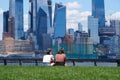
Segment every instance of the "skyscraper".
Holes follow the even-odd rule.
[[[41,24],[44,24],[42,23],[40,24],[39,25],[39,21],[43,18],[39,19],[41,18],[38,18],[38,16],[42,15],[40,14],[39,13],[41,9],[46,15],[46,17],[47,21],[45,22],[44,23],[45,24],[44,29],[45,27],[47,32],[44,33],[52,34],[50,32],[52,25],[52,1],[50,0],[37,0],[37,23],[37,27],[40,27]],[[43,29],[42,27],[41,30]],[[42,33],[43,33],[43,32],[42,31]]]
[[[51,30],[52,26],[52,1],[50,0],[29,0],[30,4],[30,9],[29,13],[30,21],[30,25],[29,30],[30,28],[31,33],[33,33],[33,39],[35,44],[35,48],[38,49],[43,49],[41,43],[42,41],[43,43],[43,39],[41,39],[44,35],[42,34],[46,34],[47,36],[47,34],[51,35],[52,34],[50,30]]]
[[[98,24],[99,28],[105,27],[105,13],[104,4],[104,0],[92,0],[92,15],[94,18],[98,18],[98,20],[99,26]]]
[[[83,30],[83,26],[79,21],[78,26],[78,31],[82,32]]]
[[[65,37],[66,31],[66,6],[65,6],[61,4],[56,3],[55,6],[54,20],[53,24],[54,30],[54,36],[55,38],[60,37]]]
[[[9,17],[13,17],[15,21],[14,24],[16,25],[12,26],[12,28],[14,32],[13,31],[14,37],[13,35],[14,39],[16,39],[17,40],[22,38],[23,36],[23,30],[24,32],[23,27],[23,0],[9,0]]]
[[[90,37],[92,38],[93,44],[98,44],[100,41],[98,31],[98,18],[94,18],[93,16],[89,16],[88,19],[88,28],[90,32]]]
[[[111,20],[110,23],[111,27],[115,28],[116,35],[120,36],[120,20]]]
[[[9,22],[8,24],[9,20],[8,22],[9,16],[9,11],[5,11],[3,14],[3,32],[8,32],[9,27],[8,29]]]

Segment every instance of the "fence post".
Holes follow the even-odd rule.
[[[19,58],[19,66],[22,66],[22,62]]]
[[[75,66],[75,61],[73,59],[72,63],[73,61],[73,66]]]
[[[120,61],[117,61],[117,66],[120,67]]]
[[[6,67],[7,64],[7,60],[5,58],[4,60],[4,64]]]
[[[38,62],[36,58],[35,61],[35,65],[38,66]]]
[[[97,64],[95,60],[94,62],[94,66],[97,66]]]

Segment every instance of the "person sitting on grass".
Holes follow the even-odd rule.
[[[52,54],[52,50],[49,50],[46,55],[43,56],[43,62],[44,66],[53,66],[54,64],[54,58]]]
[[[58,53],[56,54],[55,59],[55,66],[66,66],[65,62],[66,60],[66,56],[63,49],[60,49]]]

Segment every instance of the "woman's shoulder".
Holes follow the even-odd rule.
[[[66,56],[65,52],[64,54],[61,55]]]

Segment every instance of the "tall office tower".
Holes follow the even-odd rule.
[[[116,28],[115,29],[116,35],[120,36],[120,20],[111,20],[110,23],[110,27]]]
[[[98,28],[98,19],[93,17],[94,16],[88,16],[88,28],[90,32],[90,37],[92,38],[93,44],[97,44],[101,41],[99,41]]]
[[[3,32],[8,32],[9,26],[8,28],[9,24],[9,20],[8,22],[9,16],[9,11],[5,11],[3,14]]]
[[[74,29],[73,28],[69,28],[68,31],[69,36],[70,35],[74,35]]]
[[[43,39],[41,39],[44,35],[42,34],[46,34],[47,36],[47,34],[51,35],[52,34],[51,30],[52,26],[52,1],[50,0],[29,0],[30,4],[30,9],[29,14],[30,22],[29,20],[30,24],[29,22],[30,27],[29,27],[31,34],[32,32],[33,40],[35,45],[35,49],[42,49],[42,45],[41,42],[43,42]]]
[[[78,31],[81,32],[83,31],[83,25],[80,23],[78,23]]]
[[[50,31],[52,27],[52,1],[50,0],[37,0],[37,27],[38,27],[42,30],[39,32],[44,33],[45,33],[52,34],[50,32],[52,31]],[[48,21],[44,21],[45,19]],[[44,23],[41,22],[43,21]],[[45,16],[42,16],[43,15]],[[41,25],[42,25],[42,26],[41,27]],[[44,32],[43,31],[44,29]]]
[[[74,41],[74,30],[75,29],[71,28],[69,29],[68,30],[68,35],[71,35],[73,38]]]
[[[60,3],[61,4],[56,3],[55,6],[54,20],[53,24],[54,30],[54,38],[61,37],[65,37],[66,31],[66,6],[65,6]]]
[[[75,46],[76,51],[75,52],[75,53],[80,54],[92,54],[93,52],[93,44],[91,40],[91,38],[90,38],[88,33],[81,33],[77,31],[75,32],[77,33],[75,39],[75,44],[78,46]],[[79,36],[79,37],[78,38],[78,36]]]
[[[9,17],[13,17],[15,21],[14,20],[14,24],[16,25],[12,26],[12,28],[14,32],[13,31],[14,36],[13,36],[15,40],[22,39],[23,37],[24,32],[23,27],[23,0],[9,0]]]
[[[92,0],[92,15],[94,18],[98,18],[98,23],[99,23],[98,27],[101,28],[105,27],[105,13],[104,4],[104,0]]]
[[[49,16],[50,23],[50,27],[52,27],[52,1],[50,0],[48,0],[48,4]]]

